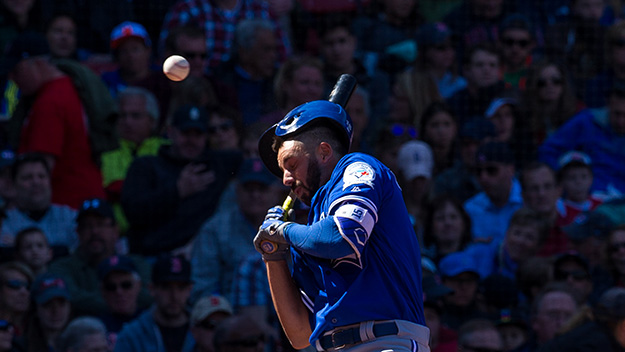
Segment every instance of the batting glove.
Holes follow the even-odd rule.
[[[261,254],[264,261],[275,261],[286,260],[289,253],[289,245],[284,242],[284,238],[278,240],[280,241],[276,241],[279,236],[275,236],[270,235],[268,231],[263,230],[259,230],[257,234],[254,239],[254,246],[257,251]]]
[[[287,212],[286,212],[284,208],[280,206],[275,206],[270,209],[269,209],[265,218],[265,221],[270,220],[277,220],[288,221],[286,220],[293,221],[294,219],[294,210],[292,209]]]

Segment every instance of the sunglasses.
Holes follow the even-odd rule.
[[[211,126],[208,127],[208,131],[210,134],[214,134],[218,132],[218,131],[222,132],[226,132],[232,128],[234,124],[232,121],[228,121],[217,125]]]
[[[517,40],[509,38],[505,38],[504,40],[503,38],[503,44],[508,47],[511,47],[515,45],[519,46],[521,48],[525,48],[530,45],[531,41],[529,39],[525,39]]]
[[[551,83],[553,85],[562,85],[563,81],[561,77],[551,77],[547,78],[540,78],[537,82],[537,86],[540,88],[546,87],[548,83]]]
[[[13,279],[15,280],[8,280],[4,282],[4,286],[14,290],[18,290],[22,288],[28,289],[29,285],[30,284],[26,281],[18,280]]]
[[[188,59],[196,58],[200,57],[199,58],[203,59],[203,60],[207,58],[207,53],[203,52],[185,52],[181,54],[184,57]]]
[[[207,330],[213,330],[216,328],[217,324],[218,323],[212,320],[205,320],[195,325],[198,327],[200,327]]]
[[[485,167],[477,167],[476,169],[476,173],[479,177],[482,173],[487,172],[485,173],[489,176],[495,176],[499,174],[500,168],[497,166],[487,166]]]
[[[8,331],[13,328],[13,324],[8,321],[4,320],[0,320],[0,331]]]
[[[576,281],[581,281],[585,280],[590,276],[586,272],[582,270],[577,270],[579,271],[556,271],[555,275],[554,276],[556,281],[564,281],[568,280],[569,277],[571,277]]]
[[[610,252],[615,253],[619,251],[620,249],[625,248],[625,242],[617,242],[619,243],[614,243],[609,245]]]
[[[120,288],[125,291],[130,290],[133,286],[133,282],[131,281],[123,281],[118,284],[112,283],[106,283],[104,284],[104,288],[106,291],[113,292],[117,291],[119,287]]]
[[[399,137],[403,136],[408,135],[410,138],[415,139],[418,137],[418,133],[416,129],[414,128],[415,127],[398,124],[394,124],[393,126],[392,124],[390,131],[393,135],[394,136]]]

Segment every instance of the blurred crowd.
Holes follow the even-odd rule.
[[[209,351],[294,351],[282,334],[271,300],[264,265],[251,242],[268,209],[282,202],[289,191],[261,163],[256,145],[260,135],[293,108],[308,101],[326,99],[341,73],[353,74],[359,84],[346,107],[355,125],[351,151],[367,152],[384,162],[397,176],[421,246],[425,314],[434,352],[625,351],[625,0],[130,0],[86,1],[0,0],[0,351]],[[190,75],[180,82],[169,81],[162,71],[163,60],[176,53],[190,63]],[[296,221],[306,223],[308,208],[296,202]]]

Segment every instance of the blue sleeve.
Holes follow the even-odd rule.
[[[330,216],[309,226],[297,224],[291,224],[287,226],[284,232],[286,238],[290,245],[306,253],[320,258],[331,259],[341,258],[354,253],[352,247],[343,239],[335,222],[334,217]]]
[[[570,120],[553,133],[549,138],[547,138],[539,148],[538,154],[540,160],[546,163],[556,170],[558,167],[557,162],[559,157],[567,151],[575,149],[581,139],[581,134],[585,128],[585,121],[593,118],[589,110],[584,110]]]

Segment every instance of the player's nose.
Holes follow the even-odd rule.
[[[294,182],[295,181],[291,172],[284,170],[282,180],[283,185],[290,187]]]

